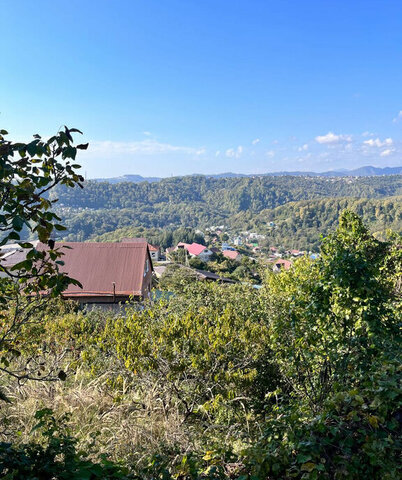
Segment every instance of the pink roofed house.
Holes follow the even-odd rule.
[[[206,262],[209,261],[210,257],[211,256],[213,252],[203,245],[196,243],[189,244],[181,242],[179,242],[175,250],[182,248],[186,250],[188,250],[187,251],[191,257],[197,257],[201,260]]]
[[[238,251],[230,250],[225,250],[221,253],[227,258],[233,260],[240,261],[241,257],[241,255]]]

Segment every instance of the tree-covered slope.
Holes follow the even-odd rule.
[[[262,233],[267,234],[269,243],[304,249],[318,247],[321,235],[326,235],[336,227],[340,213],[346,209],[353,211],[363,218],[365,222],[376,236],[383,238],[389,228],[396,232],[402,232],[402,196],[395,196],[378,199],[335,198],[305,201],[291,202],[271,210],[265,210],[251,220],[248,225]],[[237,221],[241,224],[245,223],[239,217]],[[269,226],[270,222],[275,222],[275,227]]]
[[[300,248],[317,247],[319,239],[319,232],[326,233],[335,223],[339,212],[346,208],[350,208],[360,214],[375,232],[382,232],[388,228],[400,231],[400,209],[402,190],[402,176],[349,178],[266,177],[244,178],[211,178],[190,176],[163,180],[158,183],[122,183],[113,185],[108,183],[86,182],[83,189],[60,189],[55,193],[59,198],[59,211],[68,229],[65,237],[71,240],[88,240],[118,229],[130,227],[176,229],[180,227],[204,228],[211,225],[223,224],[227,227],[238,231],[252,228],[263,233],[269,233],[272,242]],[[267,224],[272,221],[278,224],[278,229],[268,229]]]
[[[395,175],[386,177],[338,178],[318,178],[285,176],[281,177],[225,178],[216,179],[199,176],[189,176],[165,179],[157,183],[124,183],[114,184],[86,181],[83,189],[74,189],[60,188],[53,194],[59,198],[59,204],[67,207],[99,209],[154,207],[164,207],[170,203],[180,209],[180,204],[194,205],[197,210],[204,204],[221,215],[247,210],[258,212],[267,208],[274,208],[287,202],[327,197],[352,197],[375,198],[402,194],[402,176]]]

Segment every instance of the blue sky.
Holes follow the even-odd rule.
[[[327,170],[365,165],[396,166],[402,163],[402,2],[398,0],[377,1],[363,0],[71,0],[1,0],[0,127],[8,129],[11,138],[22,140],[35,133],[51,135],[63,124],[82,129],[91,148],[79,158],[89,178],[135,173],[156,176],[226,172],[259,173],[282,170]]]

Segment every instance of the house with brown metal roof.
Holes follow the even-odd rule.
[[[152,262],[147,242],[106,243],[94,242],[57,242],[54,248],[60,248],[64,255],[61,259],[65,264],[60,267],[60,271],[79,281],[82,286],[70,285],[63,293],[63,298],[76,300],[81,304],[116,304],[133,299],[139,301],[150,297],[152,284]],[[48,248],[42,244],[41,248]]]

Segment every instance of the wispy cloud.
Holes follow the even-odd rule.
[[[174,145],[167,143],[163,143],[150,139],[146,139],[141,141],[126,142],[106,141],[91,141],[89,153],[94,153],[108,155],[134,154],[149,155],[172,153],[181,153],[195,155],[201,155],[206,152],[205,148],[198,148]]]
[[[266,152],[266,156],[271,158],[275,156],[275,152],[274,150],[270,150]]]
[[[380,154],[381,157],[385,157],[391,155],[394,151],[394,149],[385,149],[387,150],[383,150]]]
[[[231,148],[226,150],[225,155],[230,158],[238,158],[242,155],[243,151],[243,147],[241,145],[236,148],[237,149]]]
[[[400,110],[395,118],[393,118],[393,123],[396,123],[402,120],[402,110]]]
[[[363,142],[364,144],[369,146],[372,147],[376,147],[380,148],[384,146],[388,146],[393,144],[393,142],[392,138],[387,138],[383,141],[382,141],[378,138],[374,139],[370,139]]]
[[[261,141],[260,138],[258,138],[254,139],[252,142],[251,141],[252,145],[256,145],[257,144]]]
[[[299,147],[298,146],[298,151],[300,152],[309,150],[308,149],[308,144],[305,144],[303,145]]]
[[[328,132],[326,135],[316,136],[315,139],[317,143],[322,144],[334,144],[344,142],[348,142],[352,141],[352,136],[350,135],[339,135],[335,134],[332,132]]]

